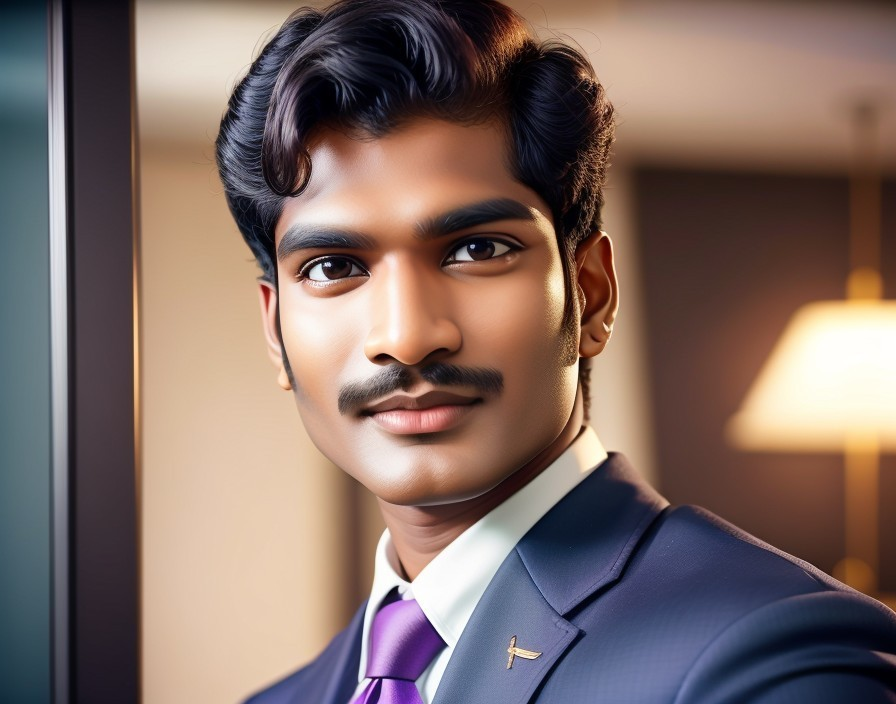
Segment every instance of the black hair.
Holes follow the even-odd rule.
[[[551,209],[564,269],[567,323],[574,323],[575,306],[572,286],[576,246],[599,228],[604,184],[614,129],[613,109],[588,60],[580,52],[559,42],[537,40],[516,12],[494,0],[338,0],[324,10],[302,8],[293,13],[263,49],[232,94],[216,143],[218,166],[231,212],[262,270],[262,278],[277,285],[273,232],[286,199],[303,191],[312,170],[307,144],[316,129],[327,126],[379,137],[415,117],[432,117],[473,125],[497,118],[508,132],[508,164],[517,179],[537,193]]]

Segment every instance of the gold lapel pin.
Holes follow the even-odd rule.
[[[511,669],[515,658],[518,657],[529,660],[534,660],[541,656],[541,652],[532,651],[516,647],[517,638],[515,635],[510,638],[510,642],[507,651],[509,655],[507,663],[507,669]]]

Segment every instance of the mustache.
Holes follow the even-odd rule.
[[[485,395],[496,395],[502,393],[504,381],[502,373],[496,369],[486,368],[463,367],[445,363],[435,363],[422,367],[414,373],[408,366],[394,365],[384,368],[369,379],[359,382],[351,382],[342,386],[338,395],[338,411],[344,415],[354,413],[358,411],[370,402],[399,390],[405,391],[410,389],[421,379],[435,386],[460,386],[471,387]]]

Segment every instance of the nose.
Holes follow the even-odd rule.
[[[374,276],[368,285],[373,297],[370,302],[370,326],[365,345],[365,354],[369,360],[377,364],[391,364],[395,362],[410,366],[441,358],[459,350],[462,343],[461,331],[453,319],[450,294],[440,272],[428,272],[410,262],[395,261],[391,263],[378,277]]]

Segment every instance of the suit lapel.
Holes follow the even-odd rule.
[[[511,554],[505,561],[478,605],[452,656],[433,700],[433,704],[465,703],[516,704],[528,701],[546,675],[578,635],[578,629],[560,617],[541,595],[516,552]],[[542,653],[534,659],[516,656],[508,669],[508,648],[514,635],[516,648]]]
[[[357,612],[349,625],[342,634],[342,640],[337,651],[333,655],[332,665],[328,666],[327,670],[331,676],[320,704],[346,704],[357,687],[363,622],[366,606],[366,601]],[[299,691],[297,695],[297,701],[306,701],[306,693]]]
[[[647,529],[667,506],[668,502],[643,480],[623,456],[614,453],[538,522],[517,545],[517,551],[539,590],[551,606],[560,614],[567,615],[584,600],[619,579]]]
[[[618,580],[644,533],[668,503],[638,476],[623,457],[614,454],[540,520],[510,553],[488,587],[461,636],[440,683],[433,704],[480,704],[521,703],[529,701],[564,653],[574,645],[580,630],[565,618],[585,600]],[[542,653],[537,659],[514,658],[511,669],[507,669],[510,637],[516,636],[516,647]]]

